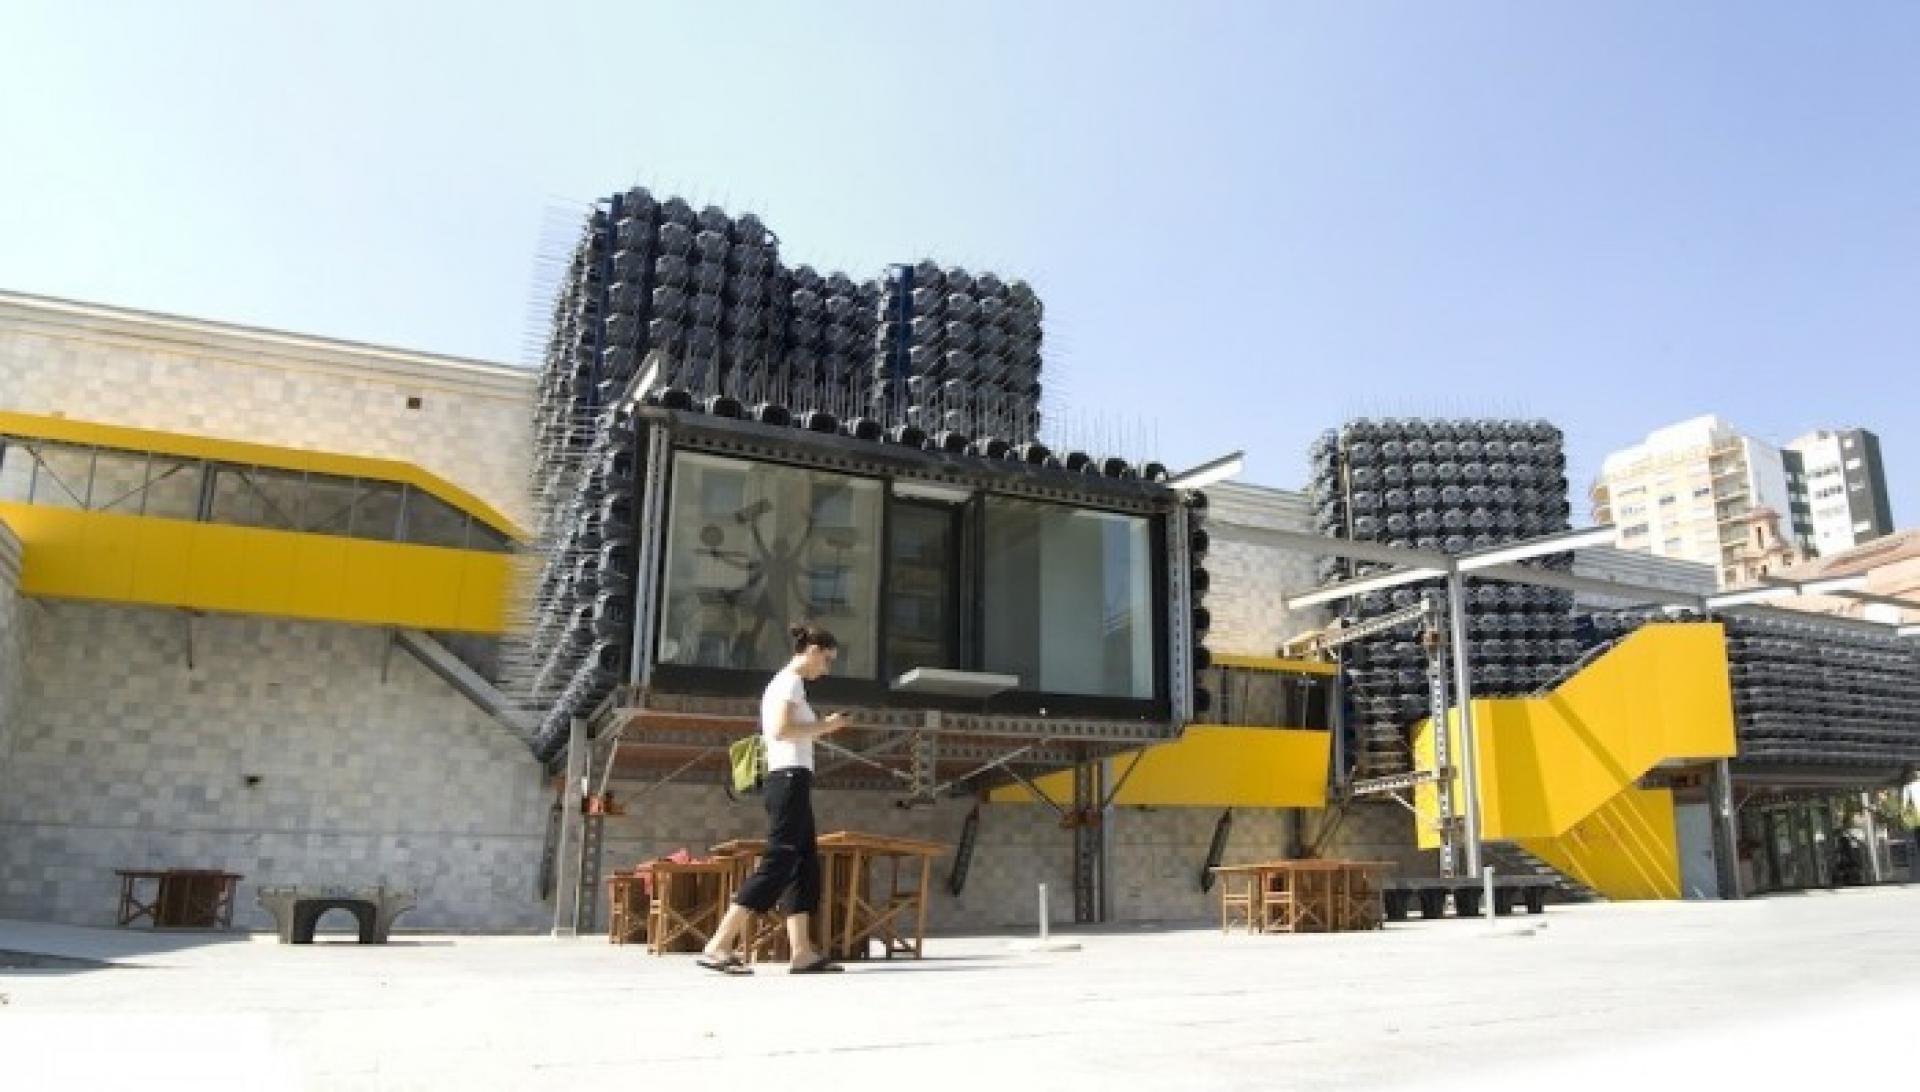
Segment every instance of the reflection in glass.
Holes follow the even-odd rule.
[[[359,483],[361,492],[353,515],[351,534],[357,538],[391,541],[398,536],[403,487],[395,483],[361,479]]]
[[[406,542],[449,548],[459,548],[465,545],[467,518],[465,513],[418,489],[409,487],[406,499]]]
[[[148,456],[144,453],[99,449],[95,456],[89,506],[92,510],[137,515],[141,511],[147,472]]]
[[[1154,638],[1148,521],[1143,518],[990,496],[986,502],[984,608],[984,669],[1020,676],[1022,690],[1146,699],[1154,696]]]
[[[29,501],[36,462],[32,449],[23,441],[8,439],[0,439],[0,502],[25,503]]]
[[[948,506],[896,500],[889,519],[890,551],[887,627],[887,677],[892,680],[917,667],[956,667],[958,577],[956,548],[958,510]]]
[[[67,508],[85,508],[94,453],[91,448],[42,441],[33,445],[37,463],[32,486],[31,502],[38,505]]]
[[[675,455],[668,533],[668,563],[658,659],[664,663],[771,671],[784,664],[791,654],[786,629],[794,621],[809,620],[832,630],[841,641],[835,674],[871,678],[876,670],[876,649],[881,487],[876,481],[686,452]]]
[[[196,460],[182,459],[156,454],[150,458],[143,514],[148,517],[185,520],[197,519],[199,515],[203,464]]]

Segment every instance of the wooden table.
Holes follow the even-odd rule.
[[[886,957],[910,954],[916,959],[923,957],[932,861],[947,850],[943,844],[896,837],[839,831],[818,838],[823,867],[824,913],[829,954],[839,959],[865,959],[871,940],[880,940]],[[873,883],[876,864],[887,872],[883,892]],[[903,927],[909,918],[912,922],[912,936],[903,935]],[[907,866],[906,886],[902,886],[902,864]],[[917,880],[912,865],[918,862]]]
[[[897,954],[922,958],[932,860],[947,850],[943,844],[860,832],[838,831],[817,838],[822,874],[821,904],[809,923],[816,947],[837,959],[865,959],[873,941],[879,940],[888,959]],[[721,908],[752,872],[766,849],[766,840],[742,838],[721,843],[710,849],[718,861],[726,863],[728,880]],[[745,947],[747,960],[762,958],[785,959],[788,955],[783,915],[777,910],[755,917]]]
[[[701,949],[713,935],[727,902],[726,879],[733,874],[734,865],[727,861],[685,862],[655,861],[648,867],[653,887],[648,916],[648,949],[656,955],[671,951],[691,951]]]
[[[790,944],[785,927],[785,914],[776,907],[766,912],[751,915],[741,942],[742,957],[750,964],[762,958],[781,961],[790,959]],[[723,913],[739,889],[758,866],[767,846],[766,839],[741,838],[727,841],[711,847],[710,852],[715,859],[726,862],[730,867],[722,896]],[[812,923],[816,944],[824,950],[825,931],[817,920]]]
[[[609,939],[612,944],[622,945],[647,938],[650,908],[650,901],[646,891],[647,877],[638,873],[610,876],[605,881],[609,890]]]
[[[1379,875],[1398,867],[1392,862],[1321,859],[1295,859],[1216,867],[1213,871],[1222,879],[1222,932],[1230,930],[1236,910],[1245,921],[1249,932],[1332,932],[1379,928],[1384,922]]]
[[[144,919],[154,927],[230,928],[236,885],[243,875],[217,870],[170,869],[166,870],[115,870],[121,882],[117,921],[120,926],[128,926]],[[156,884],[151,898],[141,896],[139,885],[147,882]]]

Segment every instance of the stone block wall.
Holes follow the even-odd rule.
[[[1206,601],[1213,620],[1206,644],[1214,652],[1272,657],[1283,641],[1326,623],[1323,610],[1288,611],[1285,598],[1316,586],[1313,556],[1279,547],[1261,536],[1265,530],[1312,532],[1311,513],[1303,494],[1255,486],[1221,485],[1208,490],[1210,551],[1205,563],[1214,589]]]
[[[20,714],[26,647],[33,603],[17,592],[22,555],[19,541],[4,522],[0,520],[0,777],[8,765],[12,739]]]
[[[271,928],[271,920],[254,905],[253,892],[262,883],[381,883],[420,890],[420,906],[400,923],[410,929],[511,931],[546,928],[552,914],[535,892],[549,793],[527,748],[373,628],[224,616],[189,617],[179,611],[40,601],[25,655],[25,677],[0,769],[0,916],[100,926],[114,923],[117,868],[220,868],[244,874],[234,920],[239,927]]]
[[[105,307],[0,293],[0,410],[66,416],[72,419],[412,462],[472,492],[523,523],[527,516],[526,469],[534,375],[525,369]]]
[[[1038,924],[1038,884],[1047,884],[1052,923],[1073,922],[1072,835],[1043,804],[983,804],[972,860],[961,896],[952,896],[945,885],[954,859],[950,851],[935,862],[928,928],[947,931],[1033,930]],[[1201,891],[1198,881],[1219,812],[1209,808],[1114,808],[1107,827],[1111,921],[1198,923],[1218,916],[1216,896]],[[631,803],[630,815],[607,820],[607,869],[627,870],[641,860],[683,849],[701,857],[714,844],[736,837],[765,837],[766,819],[759,797],[729,802],[717,785],[672,784],[649,789],[642,783],[615,782],[615,794]],[[815,812],[822,833],[844,828],[956,845],[972,801],[950,800],[905,811],[893,805],[891,793],[831,789],[815,794]],[[1287,813],[1277,809],[1238,809],[1223,862],[1230,863],[1272,858],[1285,852]]]

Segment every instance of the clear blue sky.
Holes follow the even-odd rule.
[[[1296,486],[1314,433],[1352,414],[1521,414],[1551,417],[1569,432],[1578,494],[1606,452],[1684,417],[1713,411],[1776,443],[1819,425],[1864,425],[1883,436],[1899,521],[1920,524],[1920,379],[1920,5],[1711,3],[916,4],[547,4],[501,15],[496,4],[83,4],[10,1],[0,18],[0,287],[480,357],[523,361],[537,249],[548,217],[634,181],[766,217],[790,260],[866,273],[922,255],[1028,277],[1048,301],[1051,382],[1083,419],[1156,435],[1170,463],[1247,447],[1250,481]]]

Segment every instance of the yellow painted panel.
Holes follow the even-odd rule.
[[[508,555],[68,509],[0,502],[0,513],[25,546],[21,589],[31,595],[357,623],[492,633],[504,632],[510,570]]]
[[[1278,672],[1288,672],[1331,676],[1337,674],[1338,666],[1330,662],[1226,653],[1213,653],[1211,657],[1214,666]]]
[[[126,601],[140,603],[177,603],[189,600],[189,564],[198,525],[187,521],[144,519],[137,528],[130,529],[127,537],[137,537],[136,561],[127,588]],[[111,599],[110,589],[103,589],[99,598]]]
[[[352,478],[365,478],[409,484],[485,522],[504,535],[523,541],[527,538],[506,516],[477,496],[413,464],[400,461],[307,450],[20,413],[0,412],[0,433],[224,462],[313,472]]]
[[[509,601],[514,589],[514,574],[508,557],[504,554],[469,552],[462,559],[462,580],[459,591],[459,625],[448,628],[471,632],[500,633],[507,631]]]
[[[1675,899],[1681,897],[1680,866],[1672,794],[1669,790],[1643,790],[1635,788],[1623,791],[1557,839],[1522,839],[1519,844],[1556,868],[1613,900]]]
[[[1119,805],[1174,807],[1325,807],[1330,737],[1325,731],[1239,726],[1192,726],[1176,741],[1115,757],[1112,769],[1116,779],[1126,774],[1136,754],[1140,763],[1123,784],[1114,802]],[[1072,798],[1071,771],[1061,771],[1036,780],[1035,784],[1056,800],[1063,802]],[[1014,785],[992,790],[990,801],[1011,803],[1034,802],[1025,786]]]
[[[1733,757],[1736,743],[1723,627],[1715,623],[1645,625],[1546,697],[1475,701],[1474,710],[1479,748],[1479,783],[1483,837],[1490,839],[1556,838],[1570,830],[1663,760]],[[1422,846],[1436,845],[1434,789],[1424,786],[1414,794]],[[1414,747],[1419,768],[1433,769],[1431,724],[1423,722],[1415,730]],[[1448,719],[1457,766],[1459,753],[1457,718]]]

